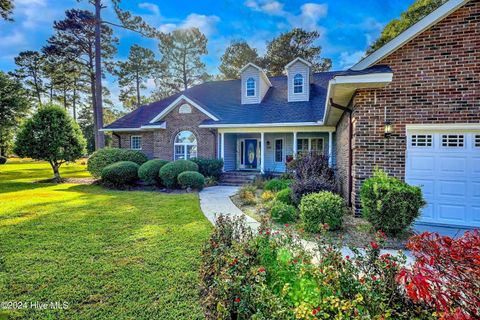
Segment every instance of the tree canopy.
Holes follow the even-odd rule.
[[[34,159],[48,161],[50,164],[54,173],[54,179],[61,180],[59,169],[63,163],[75,161],[84,155],[86,142],[77,123],[75,123],[65,110],[58,106],[52,105],[47,105],[42,107],[29,119],[22,126],[18,133],[15,144],[14,152],[21,157],[30,157]]]
[[[5,20],[10,21],[14,20],[11,17],[14,8],[14,4],[12,0],[0,0],[0,17]]]
[[[241,40],[239,41],[232,41],[225,51],[221,58],[221,64],[218,70],[222,73],[222,78],[227,79],[236,79],[240,77],[239,70],[244,66],[250,62],[257,64],[261,64],[261,60],[256,49],[249,46],[247,42]]]
[[[6,156],[7,150],[11,148],[13,135],[23,118],[27,115],[31,105],[27,94],[20,81],[0,71],[0,156]]]
[[[402,13],[399,19],[395,19],[389,22],[384,28],[379,38],[373,42],[367,50],[367,54],[374,52],[414,24],[446,2],[448,0],[416,0],[406,11]]]
[[[264,58],[264,64],[270,76],[277,76],[282,74],[286,65],[293,60],[298,57],[302,58],[312,63],[312,71],[316,72],[327,71],[331,68],[332,62],[329,58],[321,58],[321,46],[315,45],[315,42],[319,39],[320,35],[317,31],[306,31],[299,28],[295,28],[292,30],[282,34],[268,43],[267,48],[267,52]]]

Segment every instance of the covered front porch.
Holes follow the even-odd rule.
[[[224,160],[224,171],[236,171],[234,170],[265,172],[285,172],[287,167],[287,163],[297,157],[300,153],[317,152],[325,154],[329,156],[329,162],[332,167],[335,163],[334,153],[335,143],[335,127],[314,126],[316,127],[286,128],[225,128],[219,129],[218,153],[219,157]]]

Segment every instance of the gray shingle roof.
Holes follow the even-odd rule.
[[[351,70],[343,71],[314,73],[310,89],[310,101],[300,102],[287,102],[287,76],[269,77],[272,84],[261,103],[257,104],[241,104],[241,85],[240,80],[217,81],[203,83],[159,101],[142,106],[104,128],[108,129],[131,128],[138,128],[144,125],[148,125],[151,120],[165,109],[176,99],[183,94],[198,104],[207,111],[219,119],[219,121],[207,120],[203,124],[259,124],[282,123],[312,122],[323,121],[328,84],[331,79],[336,76],[391,72],[389,66],[375,66],[364,70],[356,71]]]

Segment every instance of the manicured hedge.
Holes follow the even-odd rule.
[[[306,231],[313,232],[319,232],[321,229],[323,224],[328,224],[329,229],[334,230],[340,228],[343,223],[343,217],[345,208],[344,201],[340,196],[326,191],[317,193],[310,194],[303,197],[300,204],[300,216],[303,224]]]
[[[293,221],[296,219],[297,213],[295,206],[289,205],[279,201],[275,201],[275,202],[270,212],[272,219],[275,221],[284,223]]]
[[[214,177],[217,179],[219,179],[222,173],[223,165],[224,164],[223,160],[219,159],[209,158],[205,158],[197,157],[199,158],[194,158],[190,159],[191,161],[196,163],[198,165],[199,169],[198,171],[205,177]]]
[[[292,192],[291,188],[287,188],[280,191],[276,194],[276,200],[284,203],[289,205],[293,205]]]
[[[138,172],[139,178],[143,181],[148,185],[156,185],[161,184],[161,180],[159,174],[160,169],[170,161],[155,159],[154,160],[150,160],[141,165]]]
[[[164,165],[160,170],[159,175],[161,179],[163,184],[168,188],[173,188],[178,187],[178,175],[183,172],[190,171],[194,171],[198,172],[198,165],[192,161],[186,160],[177,160]]]
[[[377,230],[381,230],[390,235],[396,235],[408,229],[420,214],[420,210],[426,203],[423,198],[421,190],[419,187],[409,185],[396,178],[388,176],[384,171],[376,171],[372,177],[368,179],[361,185],[360,196],[362,208],[362,214]]]
[[[7,162],[7,158],[6,157],[0,156],[0,165],[5,164]]]
[[[291,180],[286,180],[278,179],[274,178],[276,179],[272,179],[266,182],[264,188],[265,190],[274,191],[280,191],[289,187],[292,182]]]
[[[115,186],[120,187],[134,183],[138,178],[138,172],[139,166],[137,163],[130,161],[122,161],[106,166],[102,171],[102,180],[107,183]]]
[[[140,151],[134,150],[114,148],[105,148],[96,151],[92,154],[88,160],[87,165],[87,170],[95,177],[100,177],[102,173],[103,168],[111,164],[121,161],[131,161],[140,165],[141,165],[149,160],[146,155]]]
[[[201,190],[204,188],[205,184],[205,178],[201,173],[194,171],[187,171],[180,173],[178,176],[178,182],[183,189],[189,188]]]

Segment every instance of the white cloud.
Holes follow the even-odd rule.
[[[355,51],[350,53],[345,51],[340,53],[340,61],[339,61],[341,68],[349,68],[361,60],[365,54],[365,52],[363,51]]]
[[[193,13],[191,13],[182,21],[178,23],[168,23],[160,25],[159,30],[166,33],[172,31],[176,29],[197,28],[208,37],[217,32],[216,26],[220,19],[218,16],[212,15],[206,16],[208,15],[204,15]]]
[[[158,6],[158,5],[152,3],[146,2],[141,2],[143,3],[139,3],[138,6],[139,8],[144,9],[149,11],[153,14],[157,16],[160,16],[160,10]]]
[[[50,26],[55,19],[62,15],[63,11],[56,7],[48,4],[46,0],[16,0],[15,3],[15,7],[14,12],[15,16],[15,20],[22,21],[22,27],[32,29],[47,24]]]
[[[9,47],[13,46],[20,47],[24,46],[27,42],[24,33],[22,33],[17,30],[15,30],[13,34],[6,35],[4,36],[0,36],[0,47]]]
[[[318,25],[319,21],[327,15],[328,11],[328,7],[326,4],[310,3],[303,4],[300,8],[300,14],[296,15],[284,10],[284,4],[274,0],[263,0],[259,1],[253,0],[249,0],[245,2],[245,6],[255,11],[264,13],[265,14],[273,16],[284,17],[291,27],[299,27],[309,31],[313,30],[322,31],[323,29]]]

